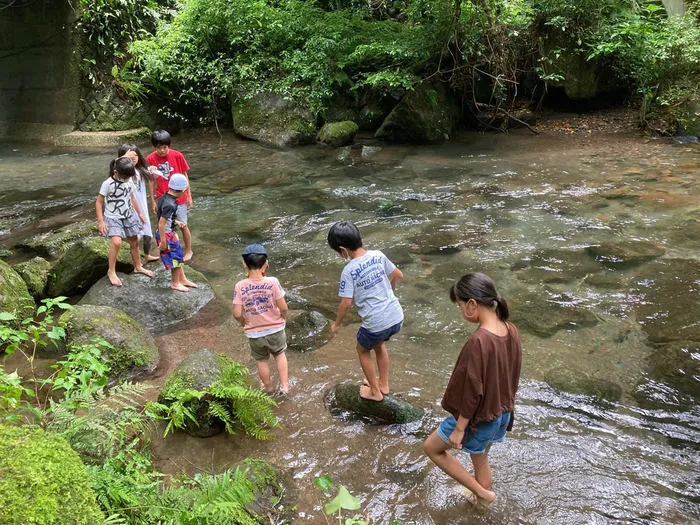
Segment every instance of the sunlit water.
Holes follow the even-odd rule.
[[[159,339],[162,354],[179,345],[179,354],[207,345],[250,363],[245,339],[227,315],[233,284],[242,277],[239,252],[247,242],[264,242],[271,255],[271,272],[293,296],[330,317],[334,315],[338,279],[343,262],[325,243],[329,225],[344,218],[359,224],[367,247],[382,249],[406,274],[397,291],[406,314],[405,329],[391,341],[392,389],[428,411],[425,420],[408,426],[386,426],[331,416],[324,403],[326,392],[339,380],[361,378],[353,340],[356,323],[343,328],[338,339],[316,352],[289,355],[294,395],[279,405],[281,426],[272,441],[256,442],[238,435],[202,440],[179,435],[153,441],[160,468],[167,472],[221,471],[247,455],[257,455],[289,470],[301,492],[296,506],[300,522],[325,523],[320,505],[325,499],[312,483],[313,477],[327,473],[361,499],[363,514],[382,524],[398,519],[406,523],[692,523],[700,520],[700,412],[697,408],[700,352],[700,204],[698,188],[698,146],[628,137],[466,136],[440,147],[385,147],[366,159],[360,149],[336,150],[312,147],[288,151],[273,150],[226,136],[191,134],[177,136],[173,145],[184,152],[190,164],[195,207],[190,217],[196,255],[194,266],[206,274],[220,297],[215,315]],[[458,352],[473,327],[465,325],[445,291],[462,273],[480,270],[495,278],[523,335],[523,372],[514,431],[490,452],[498,501],[486,514],[467,506],[458,487],[422,456],[421,442],[444,415],[438,404]],[[0,144],[0,248],[8,248],[38,231],[94,215],[93,203],[112,151],[64,152],[20,144]],[[604,398],[556,390],[546,382],[562,371],[617,393]],[[610,244],[602,256],[589,247]]]

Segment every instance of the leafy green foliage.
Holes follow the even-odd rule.
[[[147,407],[148,413],[152,417],[166,421],[165,435],[176,429],[195,428],[199,425],[200,418],[217,421],[224,425],[227,432],[234,433],[234,424],[239,424],[245,432],[257,439],[269,439],[269,428],[279,425],[272,408],[277,404],[265,393],[249,385],[249,373],[246,366],[220,356],[220,372],[218,378],[204,391],[196,390],[190,387],[185,380],[175,378],[164,386],[160,401],[149,403]]]
[[[357,514],[347,518],[343,519],[343,510],[348,510],[352,511],[360,509],[361,505],[360,501],[349,492],[345,486],[340,485],[335,496],[329,502],[324,505],[324,512],[328,515],[336,515],[339,524],[352,525],[368,525],[369,521],[362,518],[361,514]],[[314,484],[323,491],[326,497],[331,497],[334,486],[331,476],[324,475],[314,479]]]
[[[81,407],[81,400],[100,393],[107,384],[109,371],[108,359],[101,353],[105,349],[113,349],[113,346],[102,339],[96,338],[89,344],[72,346],[65,360],[59,361],[51,367],[57,371],[47,382],[53,389],[62,391],[64,395],[64,403],[69,405],[76,409]]]
[[[11,423],[15,423],[21,421],[24,413],[32,414],[37,421],[40,420],[41,413],[35,409],[31,403],[21,397],[34,398],[35,394],[33,390],[22,385],[22,381],[16,371],[7,374],[4,368],[0,367],[0,422]]]

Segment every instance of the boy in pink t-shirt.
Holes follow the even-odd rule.
[[[268,361],[270,354],[274,357],[280,379],[280,391],[284,394],[288,394],[288,367],[285,351],[287,347],[285,329],[288,308],[284,297],[285,293],[276,277],[266,277],[265,272],[268,267],[267,252],[261,244],[253,244],[246,247],[243,252],[243,266],[246,271],[247,278],[240,281],[235,285],[233,304],[233,317],[243,325],[245,333],[249,340],[252,356],[256,361],[259,376],[264,388],[269,394],[272,390]]]

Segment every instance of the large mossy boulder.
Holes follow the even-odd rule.
[[[230,358],[207,349],[203,349],[192,353],[179,363],[163,385],[159,397],[159,403],[170,404],[179,398],[179,393],[187,389],[195,390],[199,392],[207,392],[213,383],[221,379],[225,369],[234,362]],[[225,429],[223,421],[209,413],[209,402],[214,398],[206,394],[198,400],[194,399],[186,403],[194,416],[195,421],[186,420],[183,430],[190,435],[197,437],[209,437],[221,433]]]
[[[96,497],[90,485],[88,473],[80,458],[62,438],[45,432],[39,428],[0,426],[0,522],[4,525],[60,525],[64,524],[81,525],[91,525],[103,523],[105,518],[96,501]]]
[[[352,144],[359,129],[358,125],[354,122],[349,120],[338,122],[328,122],[321,128],[317,136],[317,141],[332,147],[340,147],[347,146]]]
[[[109,360],[110,378],[115,381],[130,381],[149,374],[154,371],[159,361],[159,351],[153,336],[137,321],[119,309],[107,306],[78,305],[64,313],[61,319],[66,323],[66,342],[67,346],[86,344],[96,337],[102,338],[113,346],[113,350],[102,350]]]
[[[107,275],[108,263],[108,253],[110,242],[109,238],[99,237],[88,237],[71,244],[70,248],[57,261],[47,283],[46,295],[51,297],[62,296],[72,296],[86,291],[101,278]],[[129,272],[134,270],[128,244],[124,242],[119,252],[116,269],[122,272]]]
[[[87,220],[76,223],[67,225],[58,229],[38,234],[19,244],[20,247],[34,251],[43,257],[53,258],[57,258],[64,254],[75,241],[97,235],[96,221],[92,220]]]
[[[551,386],[561,391],[591,396],[609,401],[615,402],[620,400],[622,396],[622,388],[617,384],[605,379],[591,376],[584,372],[567,367],[559,367],[549,370],[545,375],[545,381]]]
[[[419,420],[423,415],[423,410],[415,406],[393,394],[385,395],[381,402],[366,400],[360,397],[360,387],[358,383],[348,381],[336,385],[330,400],[331,408],[350,412],[355,415],[391,424],[400,424],[413,422]]]
[[[234,131],[243,137],[258,141],[264,144],[277,147],[290,147],[313,143],[316,131],[316,119],[307,107],[276,94],[258,94],[250,98],[243,96],[235,97],[232,107],[232,112]]]
[[[44,297],[44,293],[50,274],[52,266],[50,262],[43,258],[37,256],[30,260],[18,264],[13,267],[26,283],[29,293],[36,299],[40,299]]]
[[[188,278],[199,286],[186,293],[170,289],[171,273],[160,265],[154,272],[154,278],[149,278],[141,274],[118,274],[122,282],[122,287],[112,286],[106,275],[92,286],[81,300],[80,305],[95,305],[110,306],[123,311],[136,320],[152,333],[156,333],[170,326],[193,317],[206,305],[214,299],[214,292],[204,276],[190,267],[185,270]]]
[[[427,144],[442,143],[451,136],[457,124],[459,113],[456,97],[442,85],[434,86],[421,86],[414,91],[408,92],[386,118],[375,134],[376,138],[393,143],[408,143]]]
[[[312,310],[297,312],[291,312],[287,321],[286,330],[288,349],[297,352],[305,352],[314,350],[326,344],[331,339],[330,326],[330,322],[324,315],[317,311]]]
[[[0,259],[0,312],[8,312],[14,314],[20,320],[32,315],[35,308],[35,304],[34,300],[30,294],[26,284],[22,278],[13,268]]]

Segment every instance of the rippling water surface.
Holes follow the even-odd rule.
[[[330,150],[314,147],[288,151],[271,150],[227,136],[185,134],[173,141],[189,160],[195,204],[191,217],[197,268],[209,277],[221,301],[220,317],[197,332],[196,324],[161,339],[161,352],[176,340],[214,346],[246,361],[246,344],[226,312],[234,282],[241,277],[239,252],[246,243],[263,241],[271,254],[271,271],[293,295],[331,318],[335,314],[337,281],[343,262],[324,242],[329,226],[344,218],[359,224],[367,247],[382,249],[406,274],[397,292],[406,312],[405,329],[391,342],[392,388],[428,410],[426,420],[409,426],[380,426],[330,415],[324,405],[325,392],[341,379],[361,377],[352,341],[357,325],[345,326],[337,340],[314,352],[289,356],[294,395],[279,406],[282,427],[271,442],[254,442],[240,436],[221,436],[205,440],[179,436],[153,442],[162,469],[170,472],[219,471],[251,453],[288,468],[299,486],[298,520],[322,523],[321,495],[312,485],[313,476],[329,474],[362,500],[364,514],[380,523],[565,523],[693,523],[700,520],[700,412],[698,408],[700,369],[700,218],[698,146],[619,136],[575,137],[464,135],[455,142],[437,147]],[[445,292],[457,277],[477,269],[494,277],[524,337],[523,371],[515,430],[491,454],[498,502],[485,514],[465,506],[460,489],[422,456],[420,443],[444,416],[438,404],[457,355],[469,332]],[[14,144],[0,145],[0,249],[38,232],[94,214],[93,202],[112,151],[66,152]]]

